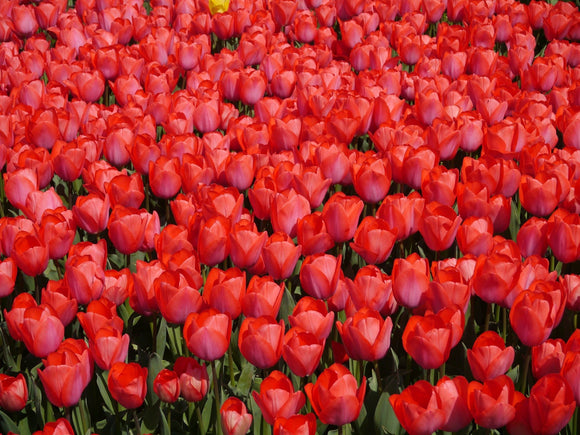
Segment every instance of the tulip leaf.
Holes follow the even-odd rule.
[[[7,414],[5,414],[1,409],[0,411],[0,415],[2,422],[1,426],[0,424],[1,429],[2,427],[3,433],[6,432],[21,433],[21,431],[14,421],[9,418]]]
[[[377,403],[374,418],[375,426],[377,433],[398,434],[400,430],[400,424],[389,401],[390,393],[386,392],[383,392],[380,397]]]
[[[207,398],[204,404],[201,417],[202,421],[199,422],[201,431],[201,433],[207,433],[211,423],[213,412],[212,414],[213,403],[214,401]],[[218,420],[215,425],[220,424]]]
[[[108,410],[111,414],[115,414],[115,409],[111,400],[107,385],[105,384],[105,380],[108,372],[104,372],[102,376],[96,376],[97,386],[99,390],[103,402]]]
[[[148,366],[148,373],[147,388],[148,386],[147,395],[148,399],[151,404],[156,401],[156,396],[154,392],[153,384],[156,377],[163,368],[163,361],[161,357],[156,353],[151,353]]]
[[[509,230],[510,236],[513,241],[516,241],[517,234],[521,226],[521,221],[519,211],[515,201],[511,201],[511,216],[509,226]]]
[[[289,290],[285,288],[282,299],[279,312],[279,317],[287,323],[288,321],[288,316],[292,314],[296,303]]]
[[[160,319],[156,338],[156,350],[162,360],[165,351],[167,339],[167,323],[164,317],[160,317]]]
[[[256,369],[253,365],[249,363],[244,359],[242,363],[242,370],[235,387],[233,389],[236,394],[242,396],[248,395],[252,385]]]
[[[159,431],[160,435],[170,435],[171,431],[165,415],[164,414],[163,410],[160,406],[159,410],[160,418],[160,424]]]

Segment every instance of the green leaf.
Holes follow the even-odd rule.
[[[105,384],[105,380],[107,372],[103,372],[102,376],[97,375],[96,378],[98,388],[103,402],[108,410],[111,414],[115,414],[115,409],[111,400],[109,391],[107,385]]]
[[[161,358],[163,357],[165,351],[167,339],[167,330],[168,332],[167,323],[165,318],[161,317],[157,333],[156,342],[156,349]]]
[[[387,392],[383,392],[378,400],[374,416],[375,428],[377,429],[377,433],[385,434],[398,434],[400,430],[400,424],[389,401],[390,394]]]
[[[203,407],[201,416],[202,420],[200,423],[201,431],[203,433],[207,433],[209,428],[210,428],[212,417],[213,400],[206,399],[205,403]],[[218,420],[215,425],[221,424]],[[216,415],[219,411],[218,409]]]
[[[288,316],[292,314],[296,303],[289,290],[285,288],[280,308],[279,315],[282,320],[283,318],[285,322],[288,322]]]
[[[148,387],[147,396],[151,404],[156,401],[156,397],[153,387],[154,379],[163,368],[163,359],[156,353],[151,353],[148,366]]]
[[[2,420],[2,424],[0,427],[7,432],[10,431],[14,433],[20,433],[20,429],[19,428],[13,420],[11,420],[9,416],[2,411],[0,409],[0,416]]]
[[[252,386],[253,381],[256,369],[253,365],[249,363],[244,359],[242,362],[242,371],[237,382],[234,392],[240,396],[247,396]]]

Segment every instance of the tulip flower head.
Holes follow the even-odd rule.
[[[224,13],[228,10],[230,2],[230,0],[209,0],[209,5],[210,13],[213,15],[220,13]]]

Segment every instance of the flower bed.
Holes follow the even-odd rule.
[[[0,4],[0,291],[0,429],[3,433],[160,434],[435,433],[578,434],[580,391],[580,214],[580,11],[575,3],[501,0],[269,0],[45,1],[40,3],[3,0]]]

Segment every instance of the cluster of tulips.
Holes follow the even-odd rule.
[[[538,434],[578,434],[580,394],[580,47],[580,12],[574,3],[506,0],[141,0],[0,0],[0,432],[24,434],[159,433],[239,434],[390,433],[428,434],[435,432]]]

